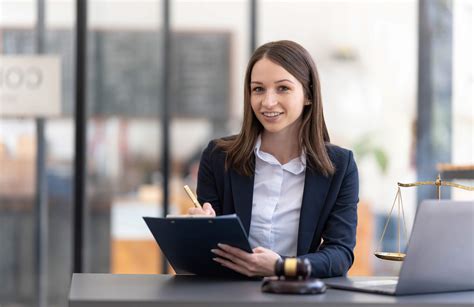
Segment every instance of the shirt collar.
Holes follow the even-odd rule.
[[[259,135],[256,142],[254,149],[254,154],[255,152],[256,157],[262,161],[272,165],[277,165],[281,167],[285,170],[293,174],[297,175],[303,172],[306,168],[306,155],[304,149],[300,156],[290,161],[283,165],[272,155],[260,150],[261,144],[261,135]]]

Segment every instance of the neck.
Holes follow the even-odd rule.
[[[301,150],[298,138],[298,134],[294,132],[290,131],[283,131],[276,133],[272,133],[265,130],[262,134],[261,150],[270,154],[274,156],[281,164],[285,164],[295,158],[300,156]],[[295,128],[290,130],[296,130]]]

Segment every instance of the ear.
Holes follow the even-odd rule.
[[[313,103],[309,100],[305,101],[304,105],[307,106],[307,105],[311,105]]]

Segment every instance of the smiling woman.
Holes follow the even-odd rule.
[[[202,154],[198,177],[197,193],[199,202],[204,203],[203,208],[192,208],[188,213],[215,215],[237,213],[249,235],[249,241],[253,249],[253,254],[221,243],[212,251],[216,256],[214,260],[226,267],[248,276],[269,276],[275,274],[275,262],[281,257],[300,257],[310,260],[313,277],[331,277],[345,274],[354,261],[355,234],[357,222],[358,184],[358,173],[352,152],[331,144],[323,115],[319,77],[315,65],[308,52],[300,45],[291,41],[278,41],[265,44],[256,50],[250,60],[246,71],[244,95],[244,119],[241,131],[238,135],[212,141]]]

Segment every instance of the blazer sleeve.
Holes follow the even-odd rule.
[[[316,252],[300,256],[309,260],[312,268],[312,276],[321,278],[345,275],[351,266],[354,260],[353,250],[355,246],[357,219],[357,210],[359,187],[358,170],[351,151],[349,157],[345,173],[333,207],[330,212],[323,229],[322,236],[323,241]]]
[[[218,194],[218,189],[216,179],[215,168],[214,166],[217,162],[214,154],[215,152],[215,145],[214,141],[211,141],[203,152],[201,158],[198,172],[197,189],[197,195],[198,201],[202,204],[209,201],[218,216],[222,214],[222,209]]]

